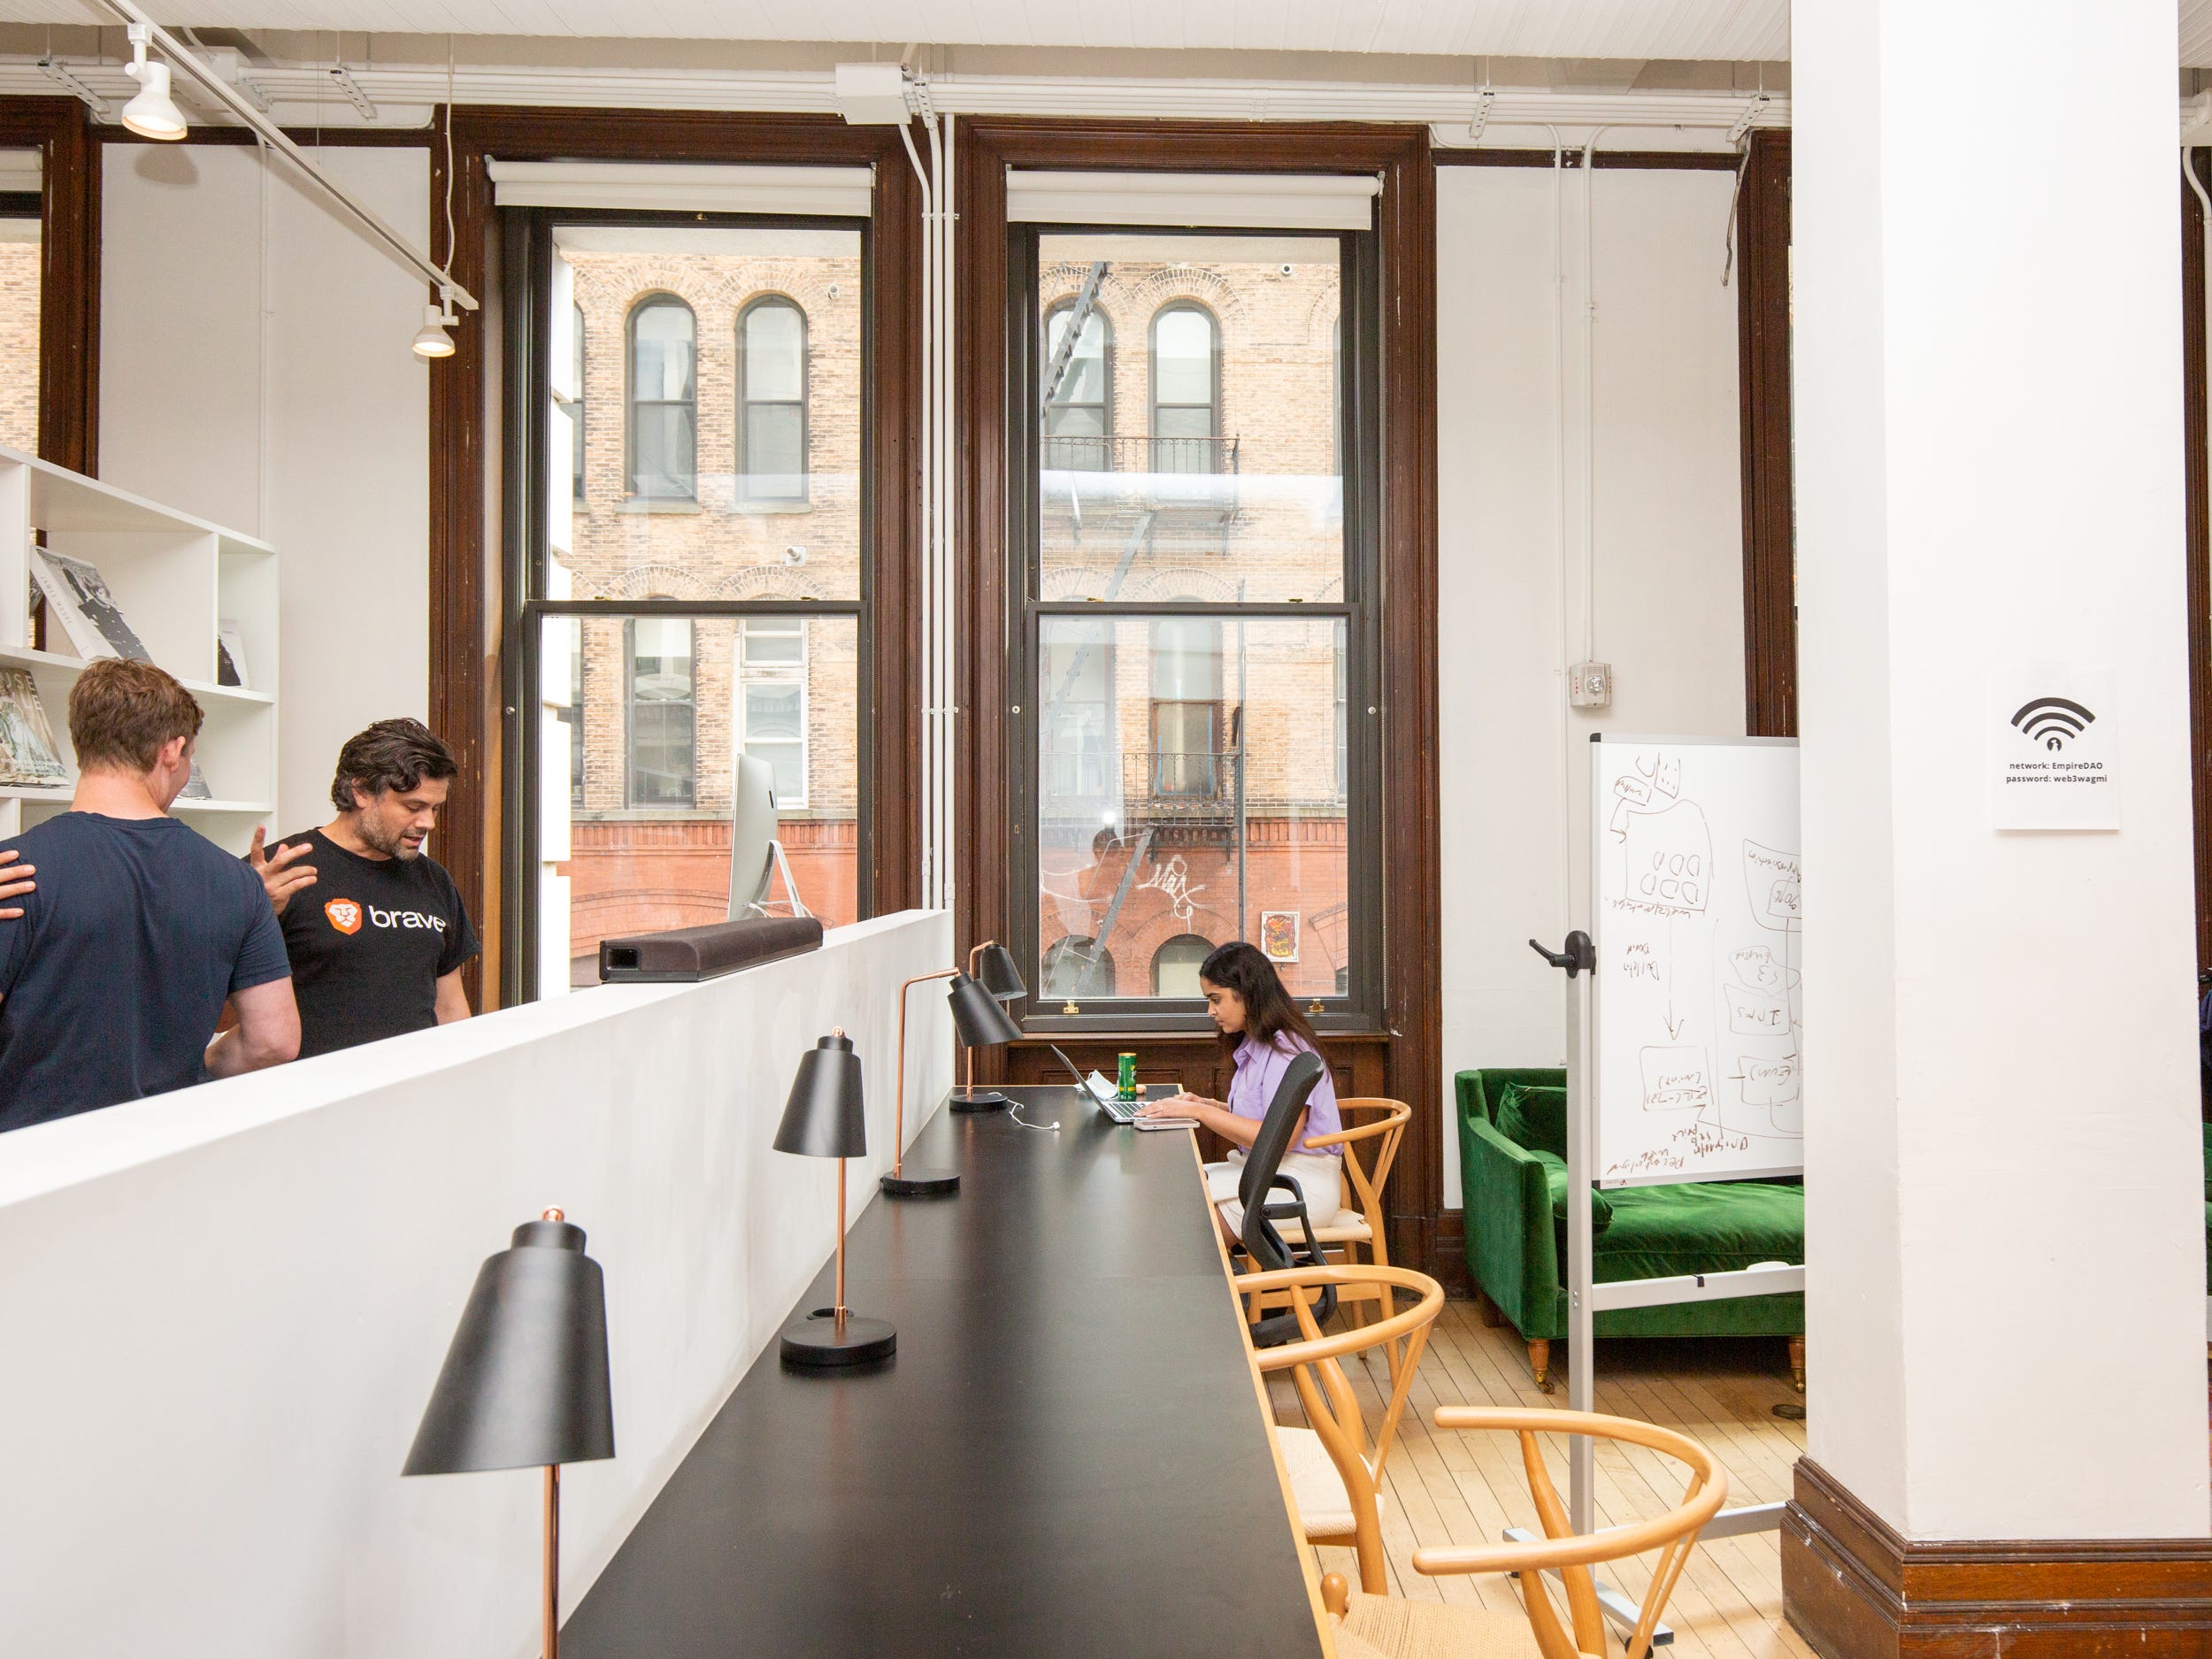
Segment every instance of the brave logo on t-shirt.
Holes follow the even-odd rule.
[[[373,905],[365,907],[349,899],[334,899],[325,904],[325,912],[332,926],[342,933],[350,935],[358,932],[365,919],[376,929],[426,930],[443,933],[448,928],[448,918],[411,910],[386,910]]]

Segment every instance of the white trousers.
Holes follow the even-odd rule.
[[[1342,1159],[1332,1155],[1287,1151],[1282,1160],[1279,1171],[1297,1180],[1310,1217],[1317,1226],[1327,1226],[1343,1205]],[[1210,1198],[1217,1205],[1235,1201],[1246,1156],[1242,1148],[1232,1148],[1226,1161],[1204,1165]]]

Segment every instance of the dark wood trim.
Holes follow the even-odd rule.
[[[1791,135],[1786,132],[1755,133],[1740,188],[1735,229],[1739,316],[1739,368],[1742,465],[1743,579],[1747,735],[1793,736],[1796,730],[1796,657],[1790,337]]]
[[[1737,155],[1719,152],[1628,151],[1596,151],[1593,167],[1646,170],[1733,171],[1740,164]],[[1431,150],[1436,166],[1553,167],[1555,152],[1548,149],[1455,149],[1439,146]],[[1570,146],[1561,152],[1563,165],[1570,170],[1580,169],[1581,151]]]
[[[434,123],[427,127],[405,129],[285,127],[280,130],[302,148],[427,148],[441,142],[442,128]],[[250,146],[259,142],[258,135],[245,127],[202,125],[193,127],[182,143]],[[118,144],[163,144],[178,141],[148,139],[119,126],[96,127],[97,142]]]
[[[2200,970],[2212,968],[2212,481],[2208,480],[2208,403],[2206,225],[2200,201],[2185,180],[2181,186],[2185,511],[2185,524],[2197,955]],[[2208,174],[2203,149],[2185,149],[2185,161],[2202,180]]]
[[[918,761],[916,733],[920,251],[918,189],[895,128],[851,126],[833,117],[672,111],[463,106],[452,111],[456,279],[483,297],[494,214],[485,157],[874,165],[877,186],[874,281],[878,284],[872,511],[874,739],[871,752],[872,856],[862,880],[862,902],[872,914],[908,907],[918,897]],[[500,918],[485,902],[502,891],[502,781],[506,776],[500,626],[506,609],[499,540],[487,534],[489,365],[485,316],[477,313],[457,328],[455,355],[431,366],[431,721],[462,760],[440,852],[473,913],[485,918],[486,958],[498,960]],[[424,137],[431,150],[434,204],[443,200],[446,163],[442,125]],[[434,211],[433,256],[443,259],[443,214]]]
[[[1786,1510],[1780,1546],[1785,1617],[1824,1659],[1951,1659],[2001,1655],[2007,1659],[2200,1659],[2212,1650],[2212,1539],[1909,1541],[1809,1457],[1794,1465],[1793,1498]]]
[[[1415,1108],[1389,1188],[1392,1259],[1436,1271],[1441,1195],[1440,857],[1437,825],[1435,171],[1426,127],[1326,123],[1080,122],[982,117],[958,126],[958,404],[964,421],[956,536],[960,589],[965,596],[958,772],[956,934],[960,949],[1009,931],[1011,786],[1007,748],[1008,387],[1005,171],[1009,166],[1164,171],[1380,173],[1384,180],[1378,238],[1381,266],[1381,579],[1383,717],[1384,1022],[1388,1041],[1382,1092]]]
[[[0,99],[0,147],[37,147],[42,166],[39,418],[39,457],[89,476],[96,475],[101,212],[101,154],[87,106],[72,96]]]

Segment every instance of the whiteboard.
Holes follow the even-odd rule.
[[[1591,742],[1593,934],[1596,952],[1592,1039],[1596,1179],[1615,1186],[1797,1173],[1802,1167],[1801,880],[1797,744],[1791,739],[1607,738]]]

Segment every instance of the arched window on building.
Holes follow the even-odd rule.
[[[1153,319],[1151,349],[1152,472],[1212,472],[1219,470],[1220,409],[1219,334],[1214,314],[1193,302],[1179,301],[1162,309]]]
[[[629,618],[626,631],[627,740],[626,804],[631,807],[692,807],[695,800],[695,682],[693,622],[687,618],[640,617]]]
[[[757,503],[804,502],[808,497],[808,345],[806,319],[800,307],[787,296],[772,295],[751,301],[740,313],[737,324],[737,469],[741,498]]]
[[[1116,972],[1111,950],[1099,947],[1093,937],[1070,935],[1053,941],[1044,951],[1042,966],[1043,996],[1064,998],[1110,995],[1116,991]]]
[[[629,378],[627,441],[629,495],[649,501],[696,499],[696,426],[695,320],[689,306],[672,294],[654,294],[641,299],[631,310],[628,325]]]
[[[1165,941],[1154,954],[1151,964],[1152,990],[1155,996],[1202,997],[1198,968],[1215,948],[1213,942],[1197,934],[1181,934]]]
[[[1080,331],[1064,362],[1059,357],[1076,304],[1072,299],[1060,303],[1047,315],[1045,326],[1046,383],[1043,400],[1043,467],[1048,470],[1111,471],[1111,372],[1112,333],[1110,319],[1094,305],[1088,311]],[[1050,371],[1056,363],[1061,366],[1056,380]]]
[[[1220,794],[1223,772],[1221,623],[1216,618],[1203,616],[1170,616],[1151,624],[1150,700],[1149,717],[1152,753],[1149,780],[1152,795],[1164,797],[1210,797]]]

